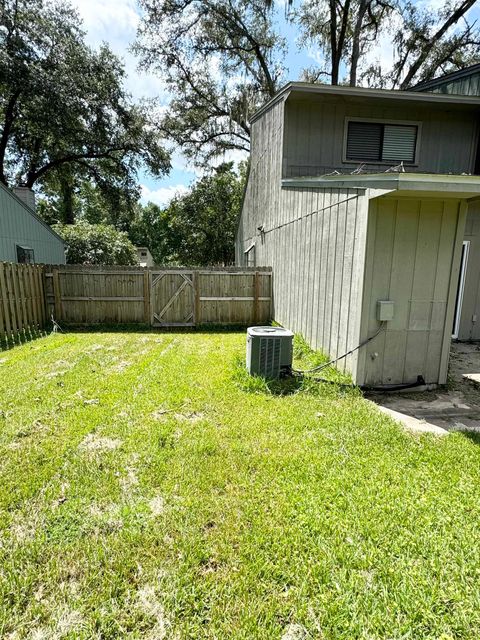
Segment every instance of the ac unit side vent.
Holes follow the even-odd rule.
[[[264,371],[267,377],[278,377],[280,368],[280,363],[281,341],[279,338],[260,338],[259,361],[259,367],[260,371]]]

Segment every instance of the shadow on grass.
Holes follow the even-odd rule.
[[[325,378],[321,378],[310,376],[296,375],[278,379],[268,379],[258,376],[253,376],[248,373],[243,357],[237,356],[234,361],[232,377],[236,385],[245,392],[278,396],[287,396],[300,393],[318,396],[330,394],[339,395],[353,395],[361,397],[361,391],[356,387],[335,369],[325,370]]]
[[[226,324],[201,324],[194,327],[190,326],[153,327],[148,324],[73,324],[61,323],[61,329],[66,333],[114,333],[118,332],[139,333],[149,333],[153,334],[164,333],[229,333],[233,332],[246,331],[248,325]]]
[[[451,433],[459,433],[466,438],[476,445],[480,445],[480,433],[475,431],[463,430],[455,430]]]
[[[0,335],[0,352],[6,351],[18,346],[31,342],[44,337],[48,335],[47,331],[36,329],[31,329],[27,328],[15,333],[13,333]]]

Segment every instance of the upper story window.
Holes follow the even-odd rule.
[[[21,264],[34,264],[34,250],[29,247],[22,246],[16,245],[17,258],[17,262]]]
[[[345,156],[345,161],[374,162],[386,163],[403,161],[411,164],[417,162],[419,124],[366,120],[352,120],[347,121]]]

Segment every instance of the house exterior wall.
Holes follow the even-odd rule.
[[[38,263],[65,264],[64,244],[61,239],[23,203],[6,188],[0,184],[0,261],[17,262],[16,245],[26,246],[34,250],[34,261]]]
[[[274,319],[291,330],[301,333],[314,348],[320,349],[334,357],[347,351],[358,343],[360,330],[362,284],[368,205],[368,200],[363,189],[331,189],[281,188],[281,173],[283,137],[283,101],[273,106],[268,113],[254,124],[250,174],[236,240],[237,264],[245,264],[243,252],[255,242],[255,262],[257,266],[271,266],[273,270]],[[350,371],[355,377],[357,353],[340,363],[340,367]]]
[[[360,352],[357,383],[373,385],[411,383],[416,381],[418,375],[422,375],[427,383],[444,384],[446,379],[462,241],[465,223],[465,206],[458,200],[427,199],[385,196],[370,201],[365,274],[363,289],[362,340],[378,331],[377,300],[391,300],[395,303],[393,320],[388,322],[385,329]]]
[[[480,201],[476,201],[469,204],[467,215],[464,239],[470,242],[463,296],[458,337],[459,340],[480,340]]]
[[[372,101],[350,102],[343,100],[330,99],[297,101],[287,100],[285,112],[285,138],[283,162],[283,177],[323,175],[334,170],[347,174],[359,166],[360,162],[343,162],[345,128],[348,117],[417,122],[421,123],[419,146],[419,162],[416,166],[408,165],[408,171],[427,173],[470,173],[474,171],[478,132],[476,114],[466,111],[451,111],[430,105],[426,108],[404,105],[400,108],[381,106]],[[369,172],[384,172],[393,162],[366,165]]]

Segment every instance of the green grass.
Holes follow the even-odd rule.
[[[443,438],[407,434],[349,387],[308,382],[281,387],[248,378],[241,367],[245,343],[244,333],[74,333],[47,337],[0,354],[0,639],[42,638],[251,639],[309,638],[335,640],[480,638],[480,450],[476,441],[456,433]],[[297,341],[298,366],[308,366],[321,360]],[[332,379],[343,380],[336,372],[327,372]]]

